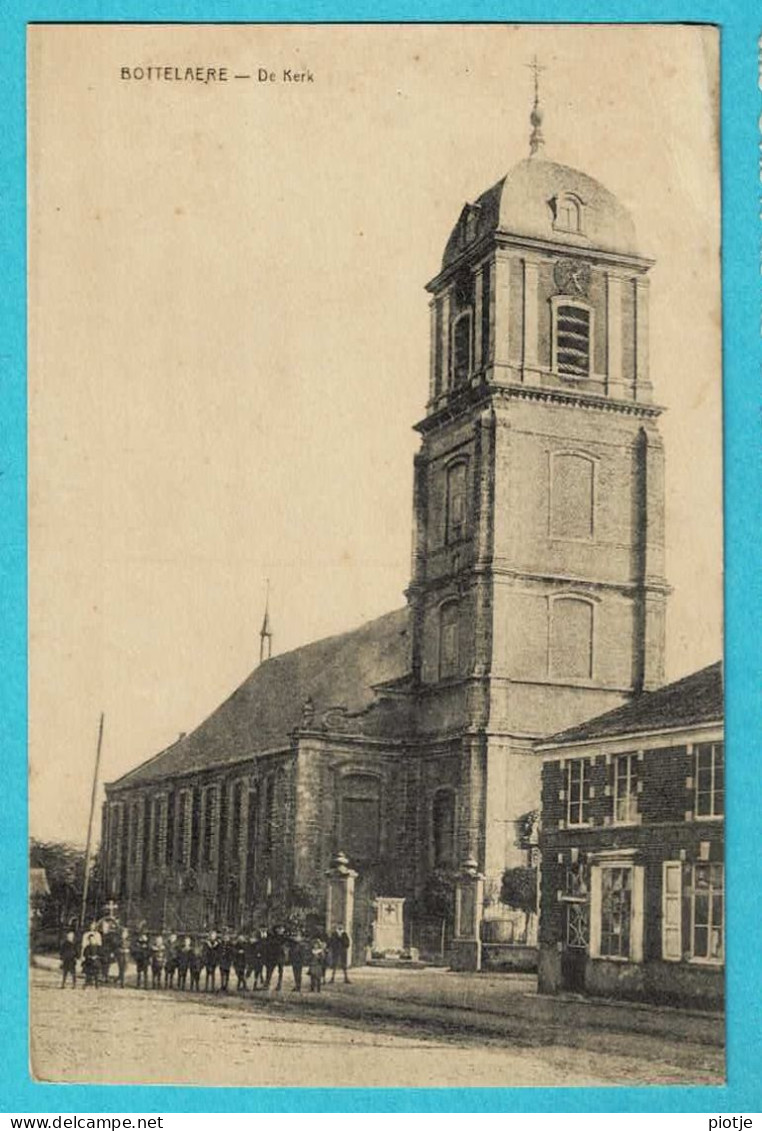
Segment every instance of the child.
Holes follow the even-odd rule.
[[[259,931],[253,930],[248,941],[246,949],[246,953],[247,975],[253,974],[252,991],[259,989],[259,982],[262,976],[263,966],[263,950],[261,936]]]
[[[165,987],[170,989],[173,988],[174,975],[177,968],[178,942],[176,933],[171,932],[167,940],[166,946],[165,969]]]
[[[204,949],[205,983],[205,990],[215,992],[215,982],[216,970],[219,964],[220,952],[220,944],[216,930],[211,930]]]
[[[95,933],[91,932],[86,937],[86,944],[83,951],[82,966],[85,981],[84,983],[85,989],[89,985],[99,988],[100,972],[100,947],[98,944]]]
[[[137,988],[140,988],[142,979],[143,987],[147,989],[147,974],[150,958],[150,944],[148,936],[144,929],[141,929],[134,946],[133,955],[136,964],[137,978]]]
[[[237,991],[245,991],[247,987],[246,984],[246,940],[244,934],[239,934],[235,941],[233,956],[233,966],[237,979]]]
[[[232,967],[234,949],[233,944],[228,931],[224,931],[220,945],[219,952],[220,984],[220,991],[227,994],[231,965]]]
[[[185,991],[187,977],[192,957],[192,942],[190,936],[185,936],[183,943],[179,950],[177,951],[176,960],[178,984],[178,989]]]
[[[116,955],[118,974],[118,983],[120,988],[124,988],[126,971],[130,955],[130,944],[129,931],[125,928],[121,929]]]
[[[324,975],[325,965],[325,950],[322,942],[319,938],[315,938],[312,944],[309,963],[310,985],[310,992],[321,992],[321,987]]]
[[[191,991],[200,991],[200,976],[202,967],[204,963],[203,950],[200,942],[197,942],[193,947],[189,962],[190,982],[190,987]]]
[[[162,984],[162,974],[165,968],[166,956],[166,949],[163,937],[160,933],[155,938],[151,948],[152,989],[161,988]]]
[[[71,975],[72,988],[76,988],[76,964],[78,948],[74,931],[69,930],[66,934],[65,938],[61,945],[60,952],[62,975],[62,979],[61,988],[65,988],[67,975]]]

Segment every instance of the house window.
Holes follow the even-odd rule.
[[[669,961],[679,961],[682,957],[682,872],[683,866],[680,861],[664,861],[663,866],[662,913],[662,957]]]
[[[614,757],[614,821],[618,824],[634,823],[637,819],[637,754],[623,754]]]
[[[471,350],[471,313],[469,309],[460,314],[453,323],[452,334],[452,361],[453,385],[457,386],[466,382],[470,378],[472,365]]]
[[[590,759],[575,759],[569,762],[567,769],[567,825],[572,826],[587,825],[590,821],[590,781],[592,765]]]
[[[440,610],[439,643],[439,679],[453,678],[458,673],[459,625],[459,608],[457,602],[451,601],[442,606]]]
[[[465,536],[466,520],[466,491],[467,465],[465,461],[461,460],[447,467],[446,478],[446,541],[448,545],[461,540]]]
[[[628,866],[606,866],[601,868],[601,898],[600,957],[631,958],[631,932],[633,903],[632,896],[632,868]]]
[[[722,963],[724,954],[723,934],[724,918],[724,869],[722,864],[696,863],[692,870],[692,884],[690,893],[691,909],[691,957],[697,960]]]
[[[697,817],[716,817],[724,815],[724,748],[722,743],[706,743],[697,745],[695,752],[695,813]]]
[[[557,373],[575,378],[585,378],[589,376],[591,367],[591,311],[587,306],[564,299],[554,304],[555,322],[553,343],[554,351],[553,368]]]
[[[434,867],[441,868],[449,868],[455,864],[455,795],[453,789],[443,788],[436,791],[433,801],[432,810],[432,842]]]
[[[550,537],[574,540],[590,540],[594,533],[594,506],[595,464],[591,458],[581,454],[562,452],[551,454],[550,477]]]
[[[557,678],[591,679],[593,670],[593,604],[586,599],[574,597],[560,597],[552,600],[550,608],[550,675]]]
[[[352,864],[371,864],[378,860],[380,855],[380,781],[376,776],[365,774],[349,774],[342,779],[340,786],[340,810],[339,849],[345,853]]]

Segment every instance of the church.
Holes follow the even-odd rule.
[[[102,846],[105,892],[119,903],[123,919],[187,930],[277,921],[296,903],[324,909],[327,872],[339,852],[357,874],[352,931],[356,955],[367,942],[375,897],[405,898],[406,939],[413,938],[433,877],[452,874],[471,858],[485,878],[486,891],[499,891],[503,871],[527,862],[518,828],[540,804],[541,739],[579,725],[663,684],[665,608],[669,590],[664,574],[664,454],[649,368],[649,260],[639,252],[631,214],[603,185],[581,171],[544,159],[540,110],[535,99],[529,155],[460,211],[430,283],[430,360],[427,399],[414,468],[412,574],[403,607],[349,632],[270,657],[270,623],[263,624],[261,664],[200,726],[105,788]]]

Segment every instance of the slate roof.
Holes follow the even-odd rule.
[[[718,662],[652,692],[645,692],[622,706],[550,737],[538,744],[539,748],[558,747],[592,740],[694,726],[723,720],[724,706],[722,664]]]
[[[301,723],[303,706],[308,696],[313,700],[316,722],[329,707],[343,707],[350,712],[362,711],[374,701],[373,686],[401,679],[410,669],[409,610],[405,608],[385,615],[347,633],[326,638],[262,662],[230,697],[192,732],[111,784],[110,788],[143,785],[169,777],[236,762],[250,756],[289,746],[291,731]]]

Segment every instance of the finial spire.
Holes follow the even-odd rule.
[[[531,63],[526,64],[533,73],[534,79],[534,97],[533,106],[530,116],[530,122],[532,127],[530,135],[530,157],[534,156],[544,144],[544,137],[542,130],[543,113],[539,103],[539,74],[547,68],[540,65],[535,54]]]
[[[271,657],[272,649],[272,631],[270,627],[269,608],[269,596],[270,584],[269,577],[266,581],[266,596],[264,616],[260,633],[260,663]]]

